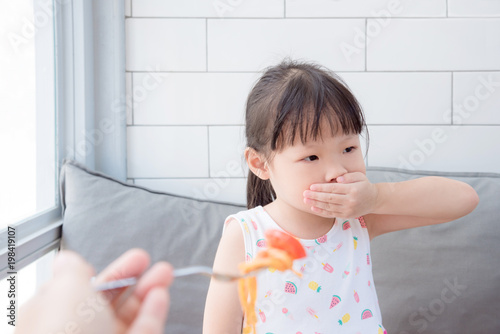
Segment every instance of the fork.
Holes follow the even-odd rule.
[[[188,276],[190,275],[199,274],[210,277],[220,281],[224,281],[229,282],[255,275],[255,273],[248,274],[244,275],[232,275],[213,272],[212,268],[205,266],[191,266],[189,267],[181,268],[173,270],[173,276],[177,278],[178,277]],[[139,277],[131,277],[122,279],[105,282],[98,285],[94,288],[97,291],[104,291],[111,290],[134,285],[138,282]]]

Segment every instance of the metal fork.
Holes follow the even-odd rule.
[[[173,276],[177,278],[178,277],[188,276],[190,275],[199,274],[214,278],[215,279],[220,281],[224,281],[228,282],[255,275],[255,273],[243,275],[232,275],[213,272],[212,268],[205,266],[191,266],[189,267],[181,268],[173,270]],[[138,277],[131,277],[127,278],[106,282],[98,285],[94,288],[97,291],[105,291],[134,285],[138,282]]]

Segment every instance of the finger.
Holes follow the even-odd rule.
[[[99,274],[96,279],[96,283],[100,283],[124,278],[132,277],[136,277],[142,274],[149,265],[150,260],[149,256],[147,252],[141,249],[135,248],[137,249],[132,249],[126,252],[114,261]]]
[[[313,202],[321,202],[335,204],[341,204],[345,201],[346,195],[342,194],[338,194],[327,192],[322,192],[310,191],[306,190],[304,193],[304,200],[308,200],[307,204],[313,204]]]
[[[314,200],[306,198],[304,198],[304,202],[309,205],[311,210],[315,213],[321,213],[321,215],[323,215],[327,217],[336,217],[339,212],[341,211],[344,206],[343,204],[332,203]]]
[[[86,262],[80,255],[73,251],[63,250],[58,253],[54,261],[53,268],[53,273],[56,278],[62,275],[71,275],[79,278],[77,280],[85,280],[87,283],[94,274],[94,270],[91,265]]]
[[[341,215],[336,211],[328,210],[317,207],[311,207],[311,211],[315,214],[322,217],[329,218],[341,217]]]
[[[316,213],[321,212],[325,214],[329,217],[332,217],[338,215],[341,211],[343,207],[342,205],[332,204],[320,202],[316,202],[315,204],[309,205],[311,206],[311,210]]]
[[[173,268],[169,263],[165,262],[158,262],[149,270],[142,276],[136,288],[135,295],[142,300],[149,291],[154,288],[159,287],[166,289],[170,286],[173,280]]]
[[[323,192],[328,193],[343,194],[347,194],[348,186],[344,185],[345,184],[333,183],[321,183],[317,184],[312,184],[309,189],[309,191]]]
[[[168,291],[165,289],[157,287],[149,291],[149,292],[145,298],[141,308],[128,333],[129,334],[159,334],[163,333],[164,325],[165,324],[169,307],[169,298]]]
[[[139,277],[146,269],[149,266],[150,260],[148,253],[141,249],[136,248],[128,251],[123,254],[109,265],[96,277],[95,284],[97,284],[109,281],[132,277]],[[115,303],[119,301],[123,303],[120,298],[124,293],[128,293],[129,289],[124,288],[123,288],[100,292],[104,297],[116,307]]]
[[[141,304],[149,292],[153,289],[160,288],[166,291],[173,281],[173,270],[170,264],[163,262],[158,262],[141,277],[135,288],[134,292],[116,311],[117,316],[125,322],[132,322],[132,320],[136,318]]]
[[[149,270],[141,278],[137,286],[136,290],[136,294],[139,298],[143,299],[146,294],[153,288],[158,287],[165,289],[169,287],[173,281],[173,268],[169,263],[165,262],[158,262]]]
[[[327,203],[319,202],[317,202],[313,204],[309,204],[311,208],[311,210],[314,208],[324,210],[333,213],[337,213],[342,209],[342,205],[331,204]]]
[[[341,176],[336,178],[336,181],[341,184],[352,183],[358,182],[362,181],[366,179],[366,175],[360,172],[354,172],[350,173],[347,173]]]

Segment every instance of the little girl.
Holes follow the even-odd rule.
[[[257,277],[257,298],[255,309],[258,316],[257,333],[291,334],[322,333],[385,333],[372,274],[370,242],[376,236],[393,231],[451,221],[467,214],[477,206],[478,198],[473,188],[462,182],[440,177],[426,177],[398,183],[370,183],[365,174],[365,166],[359,138],[366,126],[361,107],[346,85],[337,75],[315,64],[285,61],[278,65],[267,69],[249,94],[246,110],[246,129],[247,147],[245,157],[250,169],[247,186],[248,210],[229,216],[225,222],[224,230],[214,262],[214,271],[238,274],[238,263],[252,260],[263,246],[264,232],[268,229],[282,230],[299,239],[306,250],[307,258],[294,261],[294,269],[302,274],[302,278],[289,271],[281,272],[271,269],[260,272]],[[204,334],[222,334],[245,333],[244,316],[238,297],[237,284],[211,280],[205,308]]]

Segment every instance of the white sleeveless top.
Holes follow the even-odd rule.
[[[366,333],[385,334],[373,279],[370,252],[370,241],[367,229],[362,219],[347,219],[337,218],[332,229],[319,239],[299,239],[306,251],[308,257],[294,261],[294,269],[303,274],[302,279],[289,270],[285,272],[266,270],[257,275],[257,289],[256,313],[258,317],[257,333],[269,334],[291,334]],[[262,206],[240,212],[227,218],[226,223],[232,218],[236,219],[241,226],[244,237],[246,257],[247,262],[253,259],[258,251],[265,247],[264,232],[268,229],[283,230],[267,213]]]

